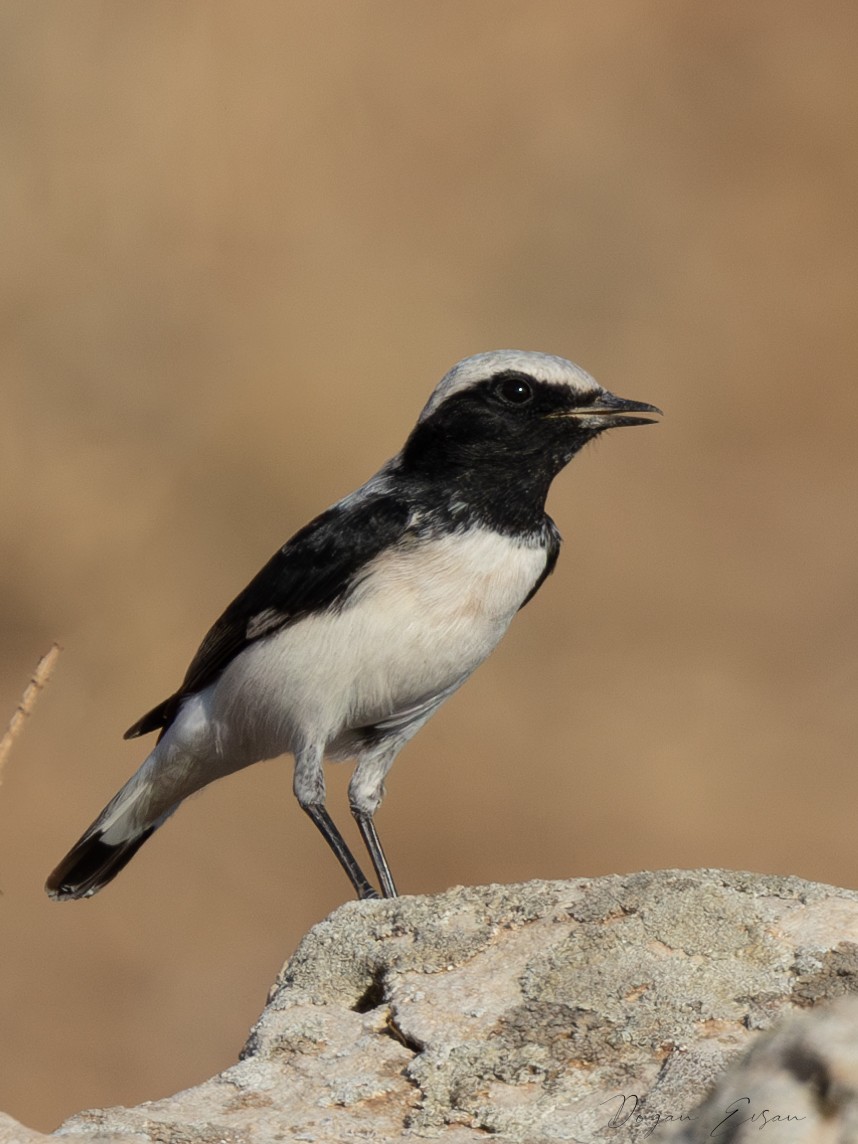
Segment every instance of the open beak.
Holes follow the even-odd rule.
[[[591,421],[591,428],[608,428],[656,423],[654,416],[636,416],[643,413],[663,416],[661,409],[647,403],[620,398],[605,391],[594,404],[566,410],[554,415]]]

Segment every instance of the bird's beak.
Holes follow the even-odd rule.
[[[617,397],[605,391],[594,404],[556,412],[553,416],[576,419],[589,424],[589,428],[609,429],[608,428],[656,423],[653,417],[635,415],[644,413],[662,416],[662,411],[653,405],[646,403]]]

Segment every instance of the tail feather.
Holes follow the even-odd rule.
[[[147,839],[178,808],[181,798],[165,809],[163,801],[153,806],[153,795],[156,791],[143,765],[142,769],[116,794],[48,878],[45,889],[53,900],[69,900],[90,897],[112,880],[127,864]]]
[[[185,754],[163,738],[136,772],[114,796],[50,875],[44,888],[52,900],[71,900],[90,897],[111,881],[128,863],[148,838],[173,814],[184,799],[218,775],[206,774],[205,758]]]
[[[51,874],[46,883],[46,891],[52,900],[71,900],[90,897],[112,880],[127,864],[161,822],[157,822],[144,828],[132,836],[115,844],[104,842],[102,830],[87,833],[71,850]]]

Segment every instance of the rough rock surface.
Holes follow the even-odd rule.
[[[750,1050],[723,1074],[709,1098],[683,1122],[670,1123],[658,1138],[665,1144],[699,1144],[717,1139],[723,1144],[751,1144],[765,1128],[765,1144],[854,1144],[858,1139],[858,998],[848,997],[783,1022],[774,1030],[756,1039]]]
[[[789,1014],[858,990],[858,893],[788,878],[708,870],[647,873],[576,881],[455,889],[439,896],[346,904],[308,934],[281,974],[238,1064],[199,1087],[134,1108],[83,1112],[65,1123],[58,1134],[107,1141],[261,1144],[280,1139],[313,1142],[438,1138],[456,1144],[494,1137],[509,1142],[640,1140],[657,1130],[684,1144],[706,1139],[722,1106],[745,1096],[777,1116],[802,1116],[811,1105],[817,1120],[789,1120],[790,1141],[856,1139],[858,1005],[811,1014],[811,1031],[827,1024],[828,1034],[792,1028],[770,1042],[759,1034]],[[0,1119],[0,1144],[51,1139]],[[755,1042],[745,1073],[727,1073],[708,1104],[698,1107],[728,1065]],[[743,1141],[735,1116],[719,1138]],[[822,1116],[826,1134],[801,1135]],[[853,1135],[835,1134],[850,1115]],[[803,1084],[819,1095],[796,1101]],[[764,1139],[780,1140],[770,1122]],[[815,1043],[809,1056],[795,1046]]]

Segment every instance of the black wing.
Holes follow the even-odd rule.
[[[542,573],[520,606],[519,611],[532,599],[550,574],[554,571],[559,555],[562,538],[552,518],[546,514],[545,521],[546,563]]]
[[[361,573],[375,556],[402,536],[408,525],[409,509],[401,499],[386,492],[343,501],[327,510],[299,531],[272,557],[211,628],[194,657],[179,690],[141,718],[125,734],[126,740],[170,725],[184,699],[211,684],[230,661],[254,641],[279,631],[310,613],[342,605],[361,580]]]

